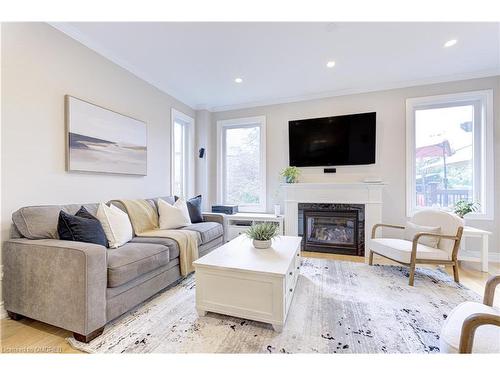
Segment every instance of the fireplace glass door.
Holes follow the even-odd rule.
[[[356,252],[358,243],[358,217],[357,212],[353,211],[316,212],[304,211],[304,223],[305,249],[315,251],[321,251],[342,250],[339,252],[351,253]]]

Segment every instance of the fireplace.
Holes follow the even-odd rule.
[[[364,205],[358,204],[340,204],[318,203],[299,203],[298,211],[299,215],[298,220],[299,235],[303,236],[302,246],[302,250],[308,251],[364,256]]]

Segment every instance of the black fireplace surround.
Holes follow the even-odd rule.
[[[365,229],[364,208],[363,204],[310,203],[309,203],[298,203],[298,233],[302,238],[302,251],[308,251],[350,255],[364,256],[364,243]]]

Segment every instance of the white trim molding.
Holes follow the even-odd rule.
[[[480,203],[480,212],[468,214],[467,218],[474,220],[493,220],[494,216],[494,144],[493,90],[487,90],[455,93],[406,99],[406,214],[409,218],[420,208],[416,207],[415,196],[416,192],[415,169],[415,110],[475,103],[475,108],[480,108],[474,115],[475,134],[474,147],[479,147],[478,154],[475,153],[475,164],[474,169],[480,171],[474,175],[474,199]]]
[[[175,150],[174,143],[174,126],[175,120],[178,120],[187,126],[187,130],[188,138],[184,155],[187,159],[186,163],[187,167],[186,169],[188,174],[185,179],[186,184],[185,197],[186,199],[192,196],[195,190],[195,161],[194,157],[195,147],[195,120],[191,117],[180,111],[173,108],[171,110],[171,134],[170,143],[171,147],[170,154],[171,165],[170,174],[170,187],[171,195],[174,195],[174,154]]]
[[[266,116],[256,116],[254,117],[238,118],[234,119],[222,120],[217,121],[217,198],[218,202],[224,204],[224,179],[225,171],[224,154],[226,147],[223,129],[243,127],[251,127],[260,126],[260,176],[261,188],[259,196],[260,200],[259,205],[239,205],[239,210],[242,212],[265,212],[267,208],[266,197],[267,196],[266,191],[266,163]],[[237,204],[239,202],[233,202]]]
[[[193,107],[196,109],[206,109],[212,112],[220,112],[232,110],[245,109],[266,106],[307,101],[336,97],[361,94],[384,91],[402,89],[413,87],[466,80],[492,77],[500,75],[500,68],[472,72],[410,80],[399,81],[387,83],[374,84],[368,87],[348,89],[333,90],[297,96],[262,99],[257,101],[238,103],[234,104],[209,106],[200,104]]]

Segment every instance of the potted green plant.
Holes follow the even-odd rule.
[[[298,178],[300,174],[300,170],[297,167],[293,166],[287,166],[281,173],[281,177],[282,175],[285,179],[286,183],[296,183],[298,182]]]
[[[278,225],[273,222],[264,222],[252,225],[246,232],[246,235],[253,240],[253,247],[260,249],[266,249],[271,247],[272,239],[278,236]]]
[[[461,201],[457,201],[454,207],[454,211],[459,217],[464,218],[465,215],[469,213],[474,212],[479,208],[479,204],[475,202],[471,202],[464,200],[459,200]]]

